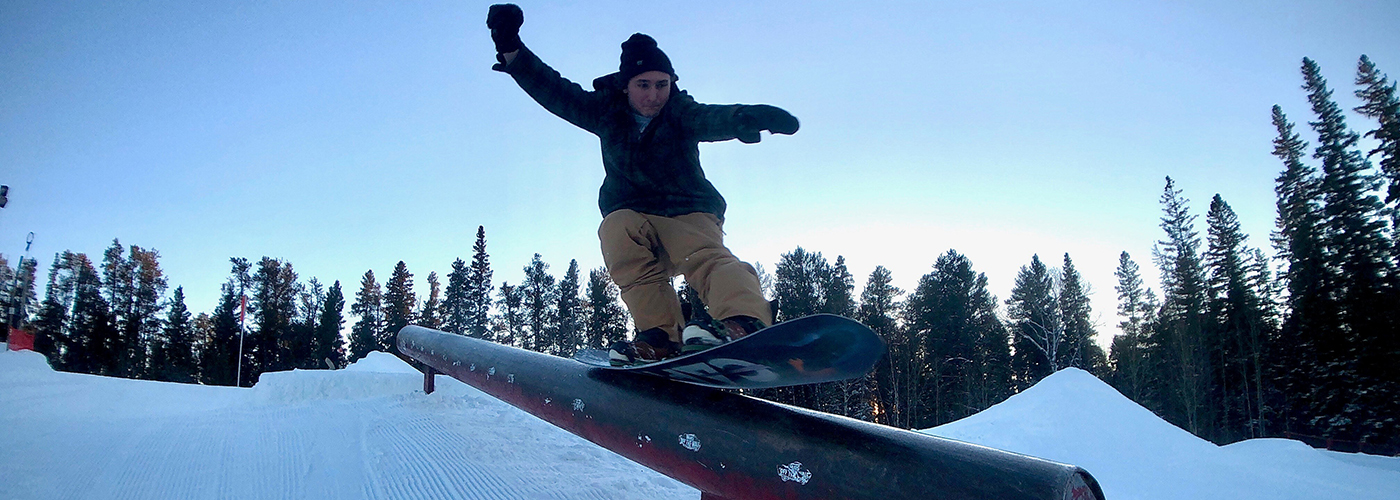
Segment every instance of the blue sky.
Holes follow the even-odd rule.
[[[1150,248],[1160,238],[1158,201],[1166,175],[1175,178],[1200,218],[1217,192],[1235,208],[1253,245],[1266,247],[1274,216],[1271,105],[1279,104],[1312,142],[1299,68],[1303,56],[1319,61],[1341,104],[1350,109],[1356,60],[1367,53],[1383,72],[1400,76],[1400,3],[1384,1],[1296,2],[646,2],[524,2],[523,41],[563,74],[582,84],[616,69],[620,43],[635,31],[652,34],[672,59],[682,87],[704,103],[775,103],[803,120],[799,134],[701,146],[706,173],[728,200],[727,242],[738,256],[772,270],[780,254],[797,247],[845,257],[860,286],[876,265],[886,265],[906,291],[950,248],[966,254],[1004,300],[1019,268],[1035,254],[1055,266],[1067,251],[1095,290],[1093,305],[1102,332],[1116,324],[1113,270],[1120,251],[1129,251],[1155,288]],[[485,225],[496,281],[518,282],[532,254],[539,252],[557,276],[576,258],[584,269],[599,267],[596,196],[602,173],[596,138],[546,113],[502,74],[490,71],[493,55],[482,2],[6,2],[0,5],[0,182],[11,186],[10,205],[0,212],[0,251],[13,263],[30,231],[37,233],[32,253],[44,269],[65,248],[98,256],[113,240],[159,250],[171,287],[184,286],[192,310],[212,311],[231,256],[285,258],[304,279],[340,280],[351,294],[366,269],[383,279],[400,259],[408,264],[423,295],[430,270],[444,276],[455,258],[469,259],[476,226]],[[1352,116],[1353,129],[1368,130],[1373,124]]]

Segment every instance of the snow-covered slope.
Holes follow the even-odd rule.
[[[54,372],[38,353],[0,351],[0,499],[131,498],[156,499],[257,498],[697,499],[698,492],[569,434],[452,379],[439,376],[435,394],[422,394],[420,374],[390,354],[376,353],[343,370],[267,373],[253,389],[210,387],[128,380]],[[1218,447],[1170,425],[1081,370],[1066,370],[980,414],[924,432],[1083,466],[1099,479],[1109,499],[1400,499],[1400,459],[1317,451],[1294,441],[1266,439]]]
[[[1083,370],[1065,369],[1045,379],[1033,387],[971,417],[923,431],[927,433],[1077,465],[1089,470],[1100,482],[1107,498],[1114,499],[1400,499],[1400,458],[1346,454],[1316,450],[1295,441],[1275,439],[1249,440],[1222,448],[1171,425]]]
[[[695,499],[698,492],[563,431],[447,377],[439,377],[434,395],[421,393],[422,375],[391,355],[377,353],[344,370],[267,373],[253,389],[210,387],[127,380],[54,372],[39,353],[0,351],[0,499],[136,498],[147,499],[237,498],[241,500],[318,498],[417,499],[446,498],[485,499]]]

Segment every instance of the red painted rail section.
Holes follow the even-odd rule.
[[[820,499],[1073,500],[1103,499],[1102,491],[1090,474],[1078,467],[761,400],[729,392],[675,382],[656,377],[598,369],[574,361],[420,327],[408,326],[398,334],[399,350],[425,364],[583,438],[702,491],[702,500]]]

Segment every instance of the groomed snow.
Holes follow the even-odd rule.
[[[1400,458],[1338,453],[1313,449],[1297,441],[1278,439],[1256,439],[1219,447],[1166,422],[1085,371],[1067,368],[1045,379],[1033,387],[976,415],[922,432],[1085,467],[1098,479],[1108,499],[1389,499],[1400,499]]]
[[[252,389],[200,386],[128,380],[54,372],[38,353],[0,351],[0,451],[7,461],[0,475],[0,499],[102,498],[238,498],[242,500],[267,498],[696,499],[699,492],[630,462],[447,377],[439,376],[435,394],[422,394],[420,374],[390,354],[376,353],[345,369],[269,373]],[[1400,498],[1400,458],[1320,452],[1293,441],[1262,438],[1219,448],[1168,424],[1082,370],[1063,370],[1019,395],[972,417],[924,432],[1083,466],[1097,477],[1109,499],[1231,499]]]
[[[0,351],[0,452],[5,464],[0,474],[0,499],[62,499],[115,498],[168,499],[236,498],[241,500],[321,498],[366,499],[696,499],[699,492],[565,432],[448,377],[438,376],[434,395],[422,394],[422,375],[392,355],[377,353],[343,370],[268,373],[251,389],[148,382],[55,372],[38,353]]]

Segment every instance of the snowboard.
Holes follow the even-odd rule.
[[[885,344],[873,331],[855,320],[832,314],[817,314],[780,323],[733,341],[702,351],[643,365],[614,367],[610,364],[607,350],[589,349],[581,350],[574,357],[578,361],[601,369],[657,376],[685,383],[717,388],[740,389],[755,389],[781,387],[851,379],[867,375],[885,352]]]

